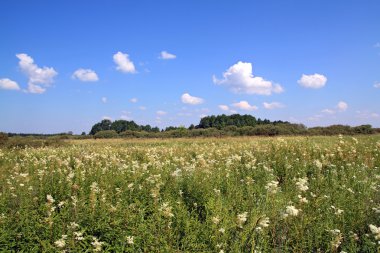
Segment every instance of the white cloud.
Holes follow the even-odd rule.
[[[277,109],[285,107],[284,106],[284,105],[278,102],[274,102],[270,103],[264,102],[263,105],[265,109],[269,109],[269,110],[273,109]]]
[[[102,97],[101,100],[103,103],[107,103],[107,97]]]
[[[97,76],[96,72],[90,69],[86,69],[80,68],[73,73],[72,78],[77,79],[84,82],[94,82],[99,80],[98,76]]]
[[[242,110],[249,110],[247,111],[257,110],[258,108],[257,106],[251,105],[246,101],[241,101],[237,103],[233,103],[231,106],[235,107]]]
[[[315,73],[316,74],[308,75],[303,74],[300,80],[296,81],[302,86],[308,88],[318,89],[324,87],[327,81],[327,78],[323,75]]]
[[[2,78],[4,79],[0,79],[0,89],[13,90],[20,90],[20,88],[18,84],[16,84],[18,83],[7,78]]]
[[[169,53],[166,51],[161,51],[160,56],[159,58],[164,60],[175,59],[176,57],[176,55]]]
[[[196,105],[201,104],[204,102],[204,99],[197,97],[192,96],[188,93],[184,93],[181,97],[181,101],[186,104]]]
[[[342,101],[340,101],[337,105],[338,110],[341,111],[346,111],[348,107],[348,104],[346,102]]]
[[[322,113],[331,114],[335,114],[335,111],[330,109],[325,109],[321,111]]]
[[[136,98],[131,98],[129,101],[132,103],[137,103],[138,101],[138,99]]]
[[[356,117],[362,119],[368,120],[369,119],[376,119],[380,118],[380,114],[368,111],[356,111]]]
[[[219,108],[220,109],[224,111],[229,111],[229,107],[226,105],[220,105],[218,106]]]
[[[44,93],[46,90],[54,80],[54,77],[58,74],[53,68],[49,67],[43,67],[41,68],[36,65],[31,57],[26,54],[16,54],[16,56],[19,60],[19,66],[22,71],[28,78],[28,91],[31,93]]]
[[[127,73],[136,73],[135,67],[133,62],[129,59],[129,55],[127,54],[125,54],[120,51],[113,55],[113,59],[117,66],[116,69],[122,72]]]
[[[167,112],[160,110],[159,110],[155,113],[158,115],[162,116],[167,114]]]
[[[220,85],[224,85],[230,88],[233,92],[238,93],[254,94],[265,95],[270,95],[273,93],[279,93],[283,92],[283,88],[279,84],[275,84],[262,78],[263,77],[253,76],[252,69],[252,64],[247,62],[243,62],[239,61],[223,73],[223,79],[220,80],[213,76],[213,83]]]
[[[376,82],[378,83],[375,83],[373,87],[376,88],[380,88],[380,82]]]

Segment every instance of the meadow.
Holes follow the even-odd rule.
[[[305,137],[255,137],[190,139],[112,140],[67,140],[64,146],[10,148],[0,148],[0,252],[227,252],[380,252],[380,135],[363,136]]]

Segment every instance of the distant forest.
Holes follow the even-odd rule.
[[[363,125],[354,127],[343,125],[334,125],[326,127],[318,127],[308,128],[302,124],[296,124],[285,121],[271,121],[267,119],[263,119],[257,118],[251,115],[242,115],[238,114],[228,115],[223,114],[203,117],[197,125],[192,124],[187,128],[180,126],[170,126],[161,130],[157,127],[152,127],[149,125],[137,125],[134,121],[118,120],[114,121],[104,120],[94,125],[89,133],[89,135],[99,138],[130,137],[183,137],[212,136],[216,137],[229,136],[251,136],[260,135],[265,136],[288,135],[333,135],[342,134],[346,135],[363,134],[371,134],[380,132],[380,129],[376,129],[369,125]]]
[[[374,128],[370,125],[362,125],[353,127],[346,125],[333,125],[325,127],[316,127],[308,128],[302,124],[296,124],[281,120],[273,121],[257,118],[251,115],[242,115],[238,114],[228,115],[223,114],[203,117],[197,125],[192,124],[187,128],[183,126],[170,126],[162,129],[148,125],[138,125],[135,121],[119,120],[112,121],[105,119],[93,125],[88,135],[84,132],[80,135],[75,135],[71,132],[55,134],[25,134],[7,133],[7,137],[18,136],[48,137],[57,136],[62,139],[67,138],[159,138],[182,137],[212,137],[235,136],[266,136],[289,135],[336,135],[340,134],[347,135],[380,133],[380,128]]]

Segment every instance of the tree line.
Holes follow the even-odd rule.
[[[113,122],[106,119],[96,124],[91,128],[90,135],[96,138],[115,138],[119,137],[126,138],[154,138],[187,137],[211,137],[234,136],[265,136],[288,135],[335,135],[342,134],[346,135],[379,133],[380,129],[372,128],[372,125],[363,125],[354,127],[343,125],[334,125],[326,127],[318,127],[308,128],[302,124],[295,124],[285,121],[271,121],[267,119],[263,119],[257,118],[251,115],[242,115],[238,114],[228,115],[223,114],[221,115],[214,115],[203,117],[197,125],[191,124],[187,129],[183,126],[176,127],[170,126],[160,130],[158,127],[152,127],[149,125],[139,125],[133,121],[117,120]]]
[[[137,131],[156,132],[160,132],[160,129],[157,127],[152,127],[149,125],[139,125],[137,124],[133,121],[121,120],[117,120],[113,122],[111,120],[105,119],[100,122],[94,125],[89,133],[90,135],[94,135],[99,132],[102,131],[109,131],[109,130],[117,132],[115,133],[120,133],[128,130],[129,131]]]

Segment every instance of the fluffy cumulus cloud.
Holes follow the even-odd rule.
[[[269,109],[269,110],[273,109],[277,109],[285,107],[284,106],[284,105],[278,102],[274,102],[270,103],[264,102],[263,105],[265,109]]]
[[[316,74],[308,75],[303,74],[301,78],[298,80],[298,84],[299,84],[304,87],[308,88],[317,89],[324,87],[327,81],[327,80],[326,76],[320,74],[314,73]]]
[[[44,93],[49,86],[53,83],[55,77],[58,73],[51,67],[38,67],[34,62],[33,58],[32,58],[26,54],[22,53],[15,56],[19,59],[19,66],[21,70],[28,78],[28,91],[31,93]]]
[[[125,54],[120,51],[113,55],[113,59],[116,65],[117,65],[116,69],[122,72],[127,73],[136,73],[136,71],[134,63],[129,59],[129,55],[127,54]]]
[[[177,56],[166,51],[161,51],[160,56],[159,58],[165,60],[175,59],[176,57]]]
[[[219,108],[220,109],[224,111],[229,111],[229,106],[225,105],[220,105],[218,106]]]
[[[237,103],[232,103],[234,104],[230,105],[241,110],[245,110],[250,111],[257,110],[258,108],[257,106],[251,105],[246,101],[241,101]]]
[[[73,73],[72,77],[73,79],[77,79],[84,82],[94,82],[99,80],[98,76],[97,76],[96,72],[90,69],[86,69],[80,68]]]
[[[7,78],[2,78],[4,79],[0,79],[0,89],[11,90],[20,90],[20,88],[18,84],[16,84],[18,83]]]
[[[181,101],[186,104],[196,105],[201,104],[204,102],[204,99],[203,99],[199,97],[192,96],[188,93],[184,93],[181,97]]]
[[[137,103],[138,101],[138,99],[136,98],[131,98],[130,101],[132,103]]]
[[[378,82],[374,84],[374,88],[380,88],[380,82]]]
[[[283,88],[279,84],[275,84],[270,81],[268,81],[261,77],[257,76],[253,76],[252,69],[252,64],[247,62],[243,62],[239,61],[224,72],[222,79],[218,79],[213,75],[213,83],[220,85],[224,85],[230,88],[233,92],[238,93],[254,94],[263,95],[270,95],[273,93],[279,93],[283,92]]]
[[[346,102],[342,101],[340,101],[337,105],[337,109],[340,111],[346,111],[348,107],[348,104]]]

